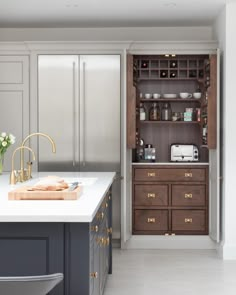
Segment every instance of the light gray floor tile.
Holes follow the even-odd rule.
[[[168,295],[236,295],[236,261],[224,261],[218,258],[216,252],[212,250],[125,250],[113,249],[113,274],[109,275],[104,295],[153,295],[159,294]]]

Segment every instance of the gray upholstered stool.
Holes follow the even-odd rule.
[[[40,276],[32,276],[10,277],[0,277],[0,294],[3,295],[45,295],[55,287],[59,282],[63,280],[63,274],[59,273],[55,273],[57,274],[44,275]]]

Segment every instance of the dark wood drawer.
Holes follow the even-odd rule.
[[[135,210],[134,214],[134,226],[135,230],[145,230],[149,231],[162,230],[168,230],[168,210]]]
[[[152,185],[138,184],[134,186],[134,202],[136,206],[148,206],[152,205],[161,206],[167,206],[168,204],[168,185]]]
[[[173,181],[171,182],[180,181],[188,182],[197,181],[205,181],[206,179],[206,174],[205,169],[199,168],[135,168],[134,171],[134,180],[137,181]]]
[[[186,184],[184,185],[172,185],[172,206],[206,206],[206,186],[204,185],[190,185]]]
[[[172,210],[172,230],[175,231],[181,230],[188,231],[205,231],[206,229],[206,214],[204,210]]]

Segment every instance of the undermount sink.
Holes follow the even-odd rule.
[[[64,180],[66,182],[69,184],[70,184],[74,182],[79,182],[79,185],[86,186],[93,185],[97,180],[97,178],[87,177],[89,178],[84,177],[80,177],[76,178],[77,177],[71,178],[69,178],[65,177]]]

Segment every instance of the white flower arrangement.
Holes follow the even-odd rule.
[[[3,155],[7,150],[9,146],[15,143],[15,136],[10,133],[8,135],[6,132],[2,132],[0,135],[0,154]]]

